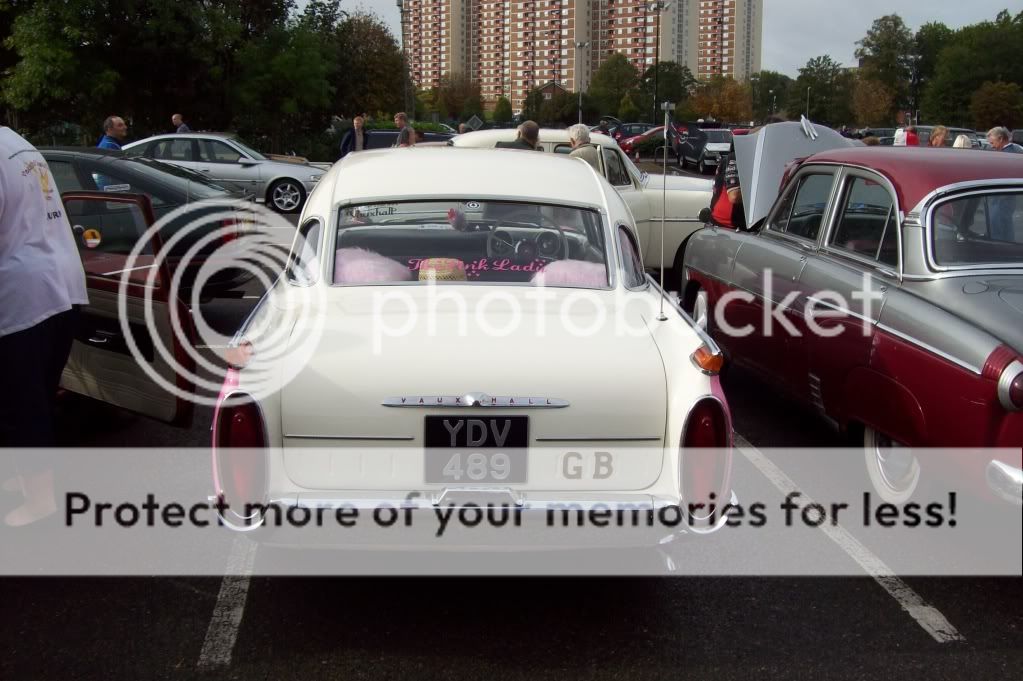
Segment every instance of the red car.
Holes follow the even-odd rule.
[[[749,230],[741,232],[710,227],[694,234],[685,252],[683,302],[733,359],[752,367],[862,444],[870,482],[885,501],[902,502],[911,497],[921,478],[1021,504],[1023,441],[1023,156],[964,150],[851,147],[823,130],[783,122],[734,142]],[[806,156],[795,164],[779,194],[775,191],[787,160]]]
[[[620,148],[627,154],[631,156],[639,145],[644,142],[653,138],[658,137],[663,138],[664,130],[664,126],[652,128],[641,134],[618,140]]]

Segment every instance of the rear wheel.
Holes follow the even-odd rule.
[[[300,209],[304,200],[304,188],[297,180],[286,178],[275,181],[268,190],[267,197],[268,202],[276,211],[284,213],[293,213]]]
[[[707,166],[706,165],[703,157],[701,156],[698,161],[697,167],[698,171],[701,175],[706,174],[707,170]]]
[[[864,429],[864,454],[867,473],[876,494],[885,502],[899,504],[909,500],[917,488],[920,477],[920,465],[911,448],[905,447],[885,434],[867,426]]]

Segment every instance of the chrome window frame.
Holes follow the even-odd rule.
[[[632,291],[639,291],[646,290],[649,286],[645,270],[642,265],[642,260],[639,249],[639,241],[633,230],[626,222],[617,221],[614,228],[615,236],[616,257],[621,271],[623,287],[627,290]],[[622,247],[620,236],[624,229],[627,238],[631,239],[633,250],[636,256],[639,267],[638,276],[640,283],[635,285],[629,285],[625,275],[627,258]]]
[[[842,166],[839,176],[838,191],[833,197],[833,207],[820,244],[820,251],[827,255],[855,262],[902,281],[903,279],[904,263],[902,227],[904,223],[897,193],[892,183],[884,176],[867,168],[859,166]],[[890,265],[874,258],[869,258],[832,244],[834,235],[837,230],[843,201],[847,195],[846,183],[857,178],[866,179],[877,182],[884,187],[892,201],[892,208],[897,240],[897,263],[893,272]]]
[[[933,192],[920,203],[929,202],[921,216],[924,233],[925,256],[928,268],[937,273],[956,273],[1003,272],[1023,269],[1023,263],[979,263],[964,265],[942,265],[937,262],[935,247],[933,218],[935,211],[944,204],[971,196],[1013,193],[1023,196],[1023,180],[999,180],[983,186],[978,183],[961,183]],[[1005,186],[1007,182],[1018,182],[1015,186]]]
[[[790,180],[783,193],[782,198],[777,200],[764,221],[764,225],[756,234],[784,242],[788,242],[803,250],[819,251],[822,236],[827,232],[832,220],[836,193],[840,185],[841,166],[814,165],[800,168],[796,175]],[[817,237],[813,239],[788,233],[788,222],[786,222],[786,231],[781,232],[770,229],[771,223],[784,198],[788,196],[790,192],[798,192],[800,182],[808,175],[832,175],[832,184],[826,198],[819,231]],[[790,215],[795,204],[789,209]]]
[[[300,238],[308,242],[307,234],[303,236],[303,230],[311,230],[315,226],[320,228],[321,232],[314,243],[315,256],[319,261],[321,252],[320,248],[324,236],[322,232],[326,223],[323,219],[317,216],[307,218],[301,223],[296,231],[287,266],[283,274],[285,279],[289,285],[303,288],[313,286],[318,283],[322,268],[318,263],[313,267],[304,269],[309,273],[308,281],[302,282],[298,281],[293,275],[293,269],[298,258],[295,251],[297,245]]]

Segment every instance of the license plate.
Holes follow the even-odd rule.
[[[426,416],[424,442],[426,447],[424,480],[428,483],[459,484],[465,485],[522,483],[527,481],[528,416]]]

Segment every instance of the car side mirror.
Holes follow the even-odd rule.
[[[247,166],[252,166],[258,164],[258,161],[250,158],[244,157],[240,157],[238,161],[240,165]]]
[[[706,208],[701,209],[698,215],[698,220],[701,222],[706,223],[710,222],[711,218],[711,211],[709,207],[704,207]]]

